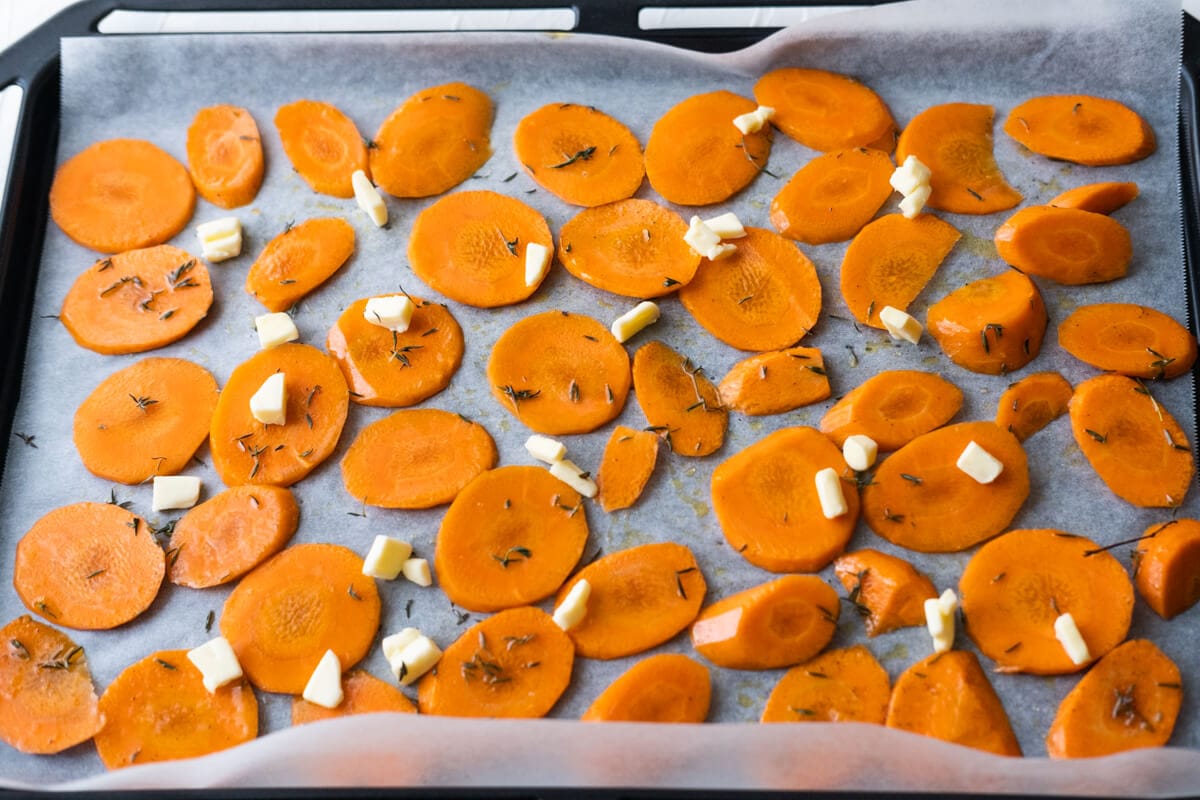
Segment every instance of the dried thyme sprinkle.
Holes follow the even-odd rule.
[[[682,282],[677,280],[670,277],[666,277],[663,282],[663,286],[667,288],[678,285]]]
[[[570,401],[576,403],[580,402],[580,392],[578,384],[576,380],[572,378],[568,389],[568,393]]]
[[[788,706],[789,711],[793,711],[792,712],[802,716],[815,716],[815,711],[811,709],[805,708],[800,708],[792,706]]]
[[[30,435],[14,431],[13,435],[20,439],[25,445],[34,449],[39,449],[35,441],[37,435]]]
[[[517,389],[511,385],[500,386],[500,391],[511,401],[515,410],[519,409],[519,402],[534,399],[540,396],[540,390]]]
[[[546,165],[551,169],[561,169],[574,163],[581,160],[586,161],[591,159],[595,152],[596,146],[589,146],[577,152],[565,160],[555,165]]]
[[[697,567],[692,566],[681,570],[675,570],[675,577],[677,585],[677,590],[680,597],[686,600],[687,596],[682,580],[682,576],[689,573],[697,571]]]
[[[30,660],[30,654],[27,648],[20,640],[14,638],[10,640],[10,644],[17,653],[17,657],[22,660]]]
[[[86,575],[85,578],[89,580],[99,576],[105,573],[107,569],[98,569]]]
[[[970,187],[966,187],[966,191],[973,196],[977,201],[983,201],[983,197],[977,192]]]
[[[1107,436],[1095,431],[1091,429],[1085,429],[1085,432],[1092,438],[1096,441],[1100,443],[1107,443]]]
[[[147,412],[148,406],[156,404],[160,401],[144,396],[136,396],[132,394],[129,394],[130,399],[135,403],[138,408],[144,412]]]
[[[347,593],[351,598],[357,600],[361,600],[362,598],[355,590],[352,584],[348,586]]]
[[[531,558],[532,554],[531,550],[523,546],[518,546],[509,547],[502,555],[492,554],[492,558],[500,563],[502,567],[506,569],[511,562],[525,560]]]
[[[175,665],[162,659],[155,658],[155,661],[161,666],[166,669],[173,671],[177,669]]]
[[[211,632],[212,627],[215,621],[215,613],[213,610],[209,610],[207,614],[205,625],[205,632]]]
[[[917,476],[906,473],[900,473],[900,477],[916,485],[920,485],[923,483],[923,479]]]

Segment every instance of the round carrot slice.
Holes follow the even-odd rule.
[[[959,366],[977,373],[1005,375],[1030,363],[1039,354],[1047,323],[1047,313],[1040,291],[1029,277],[1014,269],[995,276],[979,279],[957,289],[930,306],[927,317],[928,330],[946,355]]]
[[[352,120],[331,104],[313,100],[299,100],[278,108],[274,120],[284,151],[295,170],[316,193],[351,199],[354,195],[351,177],[356,170],[362,170],[370,177],[370,170],[366,144]]]
[[[883,452],[895,451],[916,438],[949,422],[962,407],[963,394],[957,386],[936,374],[917,370],[887,370],[874,375],[846,394],[828,410],[819,423],[819,429],[841,447],[850,435],[861,434],[871,437]]]
[[[995,420],[997,425],[1010,431],[1022,442],[1067,412],[1073,389],[1069,382],[1057,372],[1041,372],[1029,375],[1008,387],[1001,395]]]
[[[473,611],[491,611],[534,603],[556,592],[581,558],[589,531],[580,495],[539,466],[508,466],[482,473],[465,487],[447,510],[438,532],[435,553],[435,567],[441,587],[453,603]]]
[[[1138,197],[1139,189],[1135,182],[1097,182],[1076,187],[1065,191],[1049,201],[1047,205],[1063,208],[1074,208],[1095,213],[1108,214],[1114,212]]]
[[[396,687],[359,668],[345,674],[342,683],[344,697],[342,703],[334,709],[326,708],[299,697],[293,697],[291,709],[291,722],[293,726],[324,720],[359,714],[383,712],[416,713],[417,709],[411,700]]]
[[[247,274],[245,289],[269,310],[275,312],[284,311],[330,278],[349,260],[355,249],[355,235],[353,227],[341,217],[312,218],[297,225],[289,225],[282,233],[271,240],[257,258]]]
[[[79,503],[58,508],[41,517],[17,543],[13,569],[13,586],[27,608],[53,623],[76,629],[93,630],[111,629],[132,620],[148,608],[158,594],[165,570],[165,557],[143,519],[116,505],[100,503]]]
[[[844,241],[853,237],[871,220],[893,191],[889,181],[895,166],[885,151],[863,147],[833,151],[816,157],[794,174],[772,201],[770,215],[771,224],[786,238],[812,244]]]
[[[231,105],[218,105],[200,109],[188,130],[187,143],[188,164],[194,184],[202,197],[221,208],[230,209],[246,205],[254,200],[262,183],[264,168],[263,151],[258,127],[247,109]]]
[[[69,237],[83,246],[106,253],[114,253],[161,244],[180,232],[191,219],[195,204],[195,190],[187,170],[174,158],[150,142],[133,139],[113,139],[95,143],[71,158],[59,167],[51,187],[49,200],[51,217]]]
[[[1111,281],[1126,276],[1132,257],[1132,246],[1129,232],[1120,222],[1108,216],[1078,209],[1047,206],[1031,206],[1018,211],[999,227],[994,236],[997,252],[1004,261],[1027,273],[1048,278],[1067,285],[1079,285]]]
[[[639,348],[634,358],[633,371],[636,398],[653,431],[662,434],[673,451],[686,457],[701,457],[713,453],[722,446],[728,425],[728,411],[721,405],[716,388],[703,373],[703,369],[661,342],[651,341]]]
[[[1150,526],[1142,536],[1137,548],[1133,551],[1134,577],[1138,593],[1157,614],[1165,619],[1171,619],[1194,605],[1200,598],[1200,521],[1192,519],[1175,519],[1164,523]]]
[[[130,354],[159,348],[182,338],[207,316],[213,300],[213,291],[208,270],[204,263],[180,249],[167,245],[125,252],[100,260],[79,276],[64,299],[59,318],[79,345],[102,354]]]
[[[493,347],[488,362],[487,375],[495,398],[522,422],[536,432],[549,434],[587,433],[605,424],[620,414],[628,394],[632,378],[628,354],[604,325],[589,317],[560,311],[548,311],[519,320],[502,334]]]
[[[1131,303],[1102,303],[1078,307],[1058,326],[1059,345],[1076,358],[1100,369],[1139,378],[1172,378],[1190,371],[1197,358],[1197,338],[1185,327],[1169,316],[1153,308]]]
[[[790,669],[778,682],[768,698],[761,722],[865,722],[883,725],[885,720],[891,689],[888,674],[865,646],[855,645],[849,648],[828,651],[805,663]]]
[[[1091,166],[1106,166],[1133,163],[1153,153],[1157,145],[1154,132],[1141,116],[1124,104],[1111,99],[1081,95],[1052,95],[1032,98],[1012,109],[1004,125],[1007,134],[1031,150],[1045,156]]]
[[[813,149],[825,152],[854,147],[874,147],[889,152],[894,148],[896,124],[883,100],[870,88],[848,76],[816,69],[780,68],[764,74],[755,85],[754,94],[758,103],[776,109],[771,122],[788,136]]]
[[[827,399],[832,394],[822,354],[818,348],[795,347],[754,355],[735,364],[721,381],[718,388],[722,403],[731,410],[745,415],[758,416],[783,413]]]
[[[636,663],[608,686],[580,717],[584,721],[660,722],[700,723],[705,721],[709,710],[711,695],[711,678],[707,667],[686,655],[667,653],[648,657]]]

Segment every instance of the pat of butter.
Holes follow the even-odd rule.
[[[352,185],[357,203],[360,208],[373,222],[378,227],[383,227],[388,222],[388,212],[387,207],[381,195],[362,169],[352,172]]]
[[[591,593],[591,584],[585,579],[579,579],[567,594],[563,601],[555,610],[553,614],[553,620],[563,631],[568,631],[578,625],[585,618],[587,611],[587,603]]]
[[[927,185],[918,187],[913,193],[905,196],[903,200],[899,203],[899,208],[903,216],[908,219],[913,219],[919,215],[925,206],[931,194],[931,187]]]
[[[243,670],[228,640],[223,637],[217,637],[187,652],[187,657],[202,675],[203,684],[208,692],[214,693],[217,689],[243,677]]]
[[[573,462],[567,459],[563,459],[550,464],[549,469],[551,474],[585,497],[594,498],[598,491],[597,484],[591,479],[590,475],[582,470]]]
[[[865,471],[875,464],[878,452],[878,444],[870,437],[863,434],[852,434],[845,439],[842,450],[844,459],[849,467],[857,472]]]
[[[892,338],[896,340],[904,340],[914,344],[918,343],[923,331],[923,327],[915,318],[903,311],[891,306],[885,306],[879,313],[879,318]]]
[[[291,316],[285,312],[274,312],[255,317],[255,325],[260,343],[260,349],[265,350],[289,342],[299,339],[299,332]]]
[[[618,342],[623,343],[642,330],[660,319],[660,309],[656,303],[649,301],[644,301],[637,304],[634,308],[617,318],[611,325],[611,332]]]
[[[384,638],[381,643],[381,648],[386,659],[390,663],[400,655],[408,644],[420,637],[420,631],[413,627],[406,627],[400,631]]]
[[[741,133],[745,135],[760,131],[774,115],[775,109],[772,107],[759,105],[753,112],[745,113],[734,118],[733,123]]]
[[[441,657],[442,651],[433,640],[422,634],[418,634],[397,653],[394,658],[389,658],[389,664],[401,685],[406,686],[410,685],[435,666]]]
[[[723,240],[746,237],[746,230],[734,212],[728,212],[702,221],[703,223]]]
[[[946,652],[952,648],[955,637],[955,612],[958,606],[957,596],[952,589],[946,589],[939,598],[926,600],[924,606],[927,628],[932,638],[935,652]]]
[[[549,464],[562,460],[566,454],[567,450],[564,444],[548,437],[535,434],[526,439],[525,447],[528,453],[534,458]]]
[[[241,222],[237,217],[226,217],[197,225],[196,232],[202,248],[202,255],[205,260],[214,263],[230,259],[240,255],[243,243]]]
[[[815,478],[815,484],[823,515],[827,519],[834,519],[848,513],[848,507],[840,478],[835,468],[828,467],[817,471]]]
[[[362,571],[364,575],[387,580],[393,580],[399,576],[403,568],[404,563],[410,558],[412,551],[411,544],[395,538],[377,534],[364,560]]]
[[[427,559],[421,558],[409,558],[404,561],[401,570],[405,578],[418,586],[425,587],[432,585],[432,575]]]
[[[258,421],[266,425],[286,425],[286,394],[285,375],[280,371],[269,376],[251,398],[249,403],[252,416]]]
[[[699,216],[691,216],[688,230],[684,236],[684,240],[697,254],[704,256],[721,244],[721,237],[704,223]]]
[[[1054,628],[1056,637],[1062,645],[1068,656],[1075,665],[1081,665],[1090,661],[1092,657],[1087,645],[1070,613],[1064,613],[1057,617],[1054,624]]]
[[[192,508],[198,501],[202,482],[196,476],[155,476],[153,480],[152,509],[156,511]]]
[[[333,709],[340,705],[344,698],[341,678],[342,670],[339,658],[332,650],[327,650],[312,673],[303,691],[302,696],[305,700],[328,709]]]
[[[407,331],[415,309],[413,302],[405,295],[391,295],[380,297],[373,297],[368,300],[363,313],[364,319],[368,322],[399,334]]]
[[[963,450],[956,462],[957,468],[980,484],[990,484],[1003,472],[1003,464],[982,447],[972,440]]]
[[[898,192],[906,197],[911,195],[923,186],[929,186],[932,171],[914,155],[909,155],[902,164],[895,169],[889,179],[890,185]]]
[[[547,274],[551,263],[551,250],[540,243],[533,242],[526,245],[525,250],[525,285],[529,287],[539,284]]]

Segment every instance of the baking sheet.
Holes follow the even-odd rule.
[[[331,214],[345,215],[358,231],[358,253],[338,275],[300,304],[295,316],[304,341],[319,346],[342,308],[359,297],[405,290],[441,300],[412,275],[403,257],[410,222],[430,201],[389,201],[392,224],[378,231],[349,202],[313,194],[291,170],[270,123],[277,106],[303,96],[337,103],[368,136],[405,97],[426,86],[460,79],[485,89],[497,103],[493,158],[462,188],[509,192],[541,211],[556,232],[575,212],[521,175],[509,142],[517,120],[548,101],[590,103],[626,122],[643,143],[660,114],[690,94],[724,88],[749,96],[756,76],[779,65],[811,66],[853,74],[882,94],[901,125],[928,105],[953,101],[992,103],[1000,115],[1034,93],[1090,93],[1121,99],[1144,115],[1159,136],[1156,154],[1131,166],[1087,169],[1033,156],[999,133],[995,155],[1029,205],[1092,180],[1136,180],[1142,196],[1116,216],[1131,229],[1136,251],[1129,279],[1081,290],[1040,282],[1052,320],[1040,358],[1012,377],[978,376],[952,365],[927,338],[919,347],[895,346],[880,332],[852,326],[836,284],[844,244],[803,247],[822,275],[823,320],[804,343],[822,347],[836,397],[884,368],[933,368],[965,389],[960,420],[992,418],[999,393],[1017,376],[1056,368],[1074,383],[1095,373],[1057,352],[1053,326],[1079,304],[1125,299],[1146,301],[1182,320],[1185,315],[1175,126],[1179,9],[1169,2],[973,2],[918,2],[817,19],[734,55],[707,56],[631,41],[573,35],[487,34],[87,38],[64,41],[61,161],[100,138],[146,137],[183,160],[185,131],[196,108],[221,102],[249,107],[263,134],[268,176],[256,203],[238,211],[246,230],[245,256],[210,268],[217,298],[210,316],[191,336],[156,353],[194,359],[224,383],[234,366],[257,350],[252,318],[262,310],[241,288],[253,256],[290,221]],[[805,788],[940,788],[1112,792],[1107,776],[1122,774],[1147,792],[1192,789],[1200,772],[1200,754],[1162,751],[1110,759],[1103,767],[1002,760],[959,750],[943,764],[944,745],[868,727],[717,725],[668,729],[413,719],[356,719],[283,733],[192,765],[144,766],[105,777],[90,743],[54,758],[33,758],[0,748],[0,783],[84,780],[80,786],[300,784],[571,784]],[[101,379],[139,357],[104,357],[77,347],[58,322],[35,318],[22,399],[12,428],[36,439],[37,448],[12,445],[0,490],[0,582],[11,585],[11,548],[38,517],[65,503],[108,499],[112,486],[83,470],[67,433],[74,409]],[[589,505],[589,554],[660,540],[679,540],[695,549],[713,600],[774,577],[747,564],[726,545],[707,501],[710,471],[723,459],[781,426],[815,424],[831,401],[770,419],[732,416],[726,445],[715,458],[696,460],[665,453],[639,506],[610,516]],[[492,344],[511,320],[554,307],[597,316],[606,323],[634,302],[591,289],[556,267],[532,301],[510,310],[484,311],[449,303],[468,337],[463,366],[450,388],[422,405],[456,410],[483,424],[497,441],[501,464],[529,463],[521,444],[529,433],[490,397],[483,369]],[[1106,543],[1132,537],[1170,514],[1131,508],[1111,495],[1083,460],[1063,419],[1027,442],[1033,492],[1012,527],[1060,527]],[[296,488],[303,512],[296,541],[336,541],[363,553],[376,533],[400,535],[430,558],[441,510],[405,512],[360,507],[343,489],[337,463],[358,430],[390,412],[354,407],[335,456]],[[153,651],[201,644],[208,611],[219,612],[228,588],[198,591],[167,585],[146,615],[114,632],[76,632],[101,691],[127,664]],[[1003,271],[990,240],[1006,213],[980,218],[942,214],[964,237],[911,310],[920,318],[931,302],[969,280]],[[1026,754],[1039,757],[1054,708],[1078,677],[993,676]],[[1200,748],[1200,724],[1193,701],[1196,610],[1167,625],[1138,603],[1132,635],[1151,637],[1185,669],[1185,705],[1173,745]],[[415,623],[445,646],[464,629],[443,594],[402,582],[384,585],[381,636]],[[717,342],[693,322],[675,298],[666,298],[661,322],[629,345],[660,337],[718,378],[744,355]],[[766,173],[730,202],[702,213],[735,210],[746,224],[768,227],[766,211],[783,180],[815,154],[780,134]],[[714,668],[713,722],[755,721],[780,672],[744,673]],[[54,315],[74,277],[95,258],[50,225],[38,285],[35,314]],[[552,716],[575,718],[632,658],[609,662],[577,660],[576,678]],[[926,632],[909,628],[868,644],[893,677],[931,650]],[[1195,441],[1191,377],[1151,388]],[[955,585],[968,553],[912,558],[941,587]],[[568,441],[573,460],[595,469],[610,428]],[[287,727],[290,698],[260,695],[264,733]],[[117,486],[116,495],[157,525],[171,517],[150,512],[150,488]],[[860,620],[846,612],[831,647],[865,641]],[[206,498],[221,489],[205,449],[189,472],[203,478]],[[899,551],[860,525],[850,546]],[[0,620],[25,613],[13,591],[0,591]],[[380,677],[389,674],[377,647],[362,665]],[[201,200],[194,223],[227,215]],[[632,397],[619,422],[646,424]],[[689,652],[684,635],[659,650]],[[190,227],[173,242],[195,251]],[[1179,513],[1196,515],[1195,491]],[[647,184],[638,196],[657,198]]]

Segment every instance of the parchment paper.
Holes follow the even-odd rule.
[[[756,76],[779,65],[813,66],[855,75],[883,95],[901,125],[926,106],[955,100],[994,104],[999,117],[1033,94],[1086,93],[1117,98],[1145,115],[1158,137],[1158,151],[1138,164],[1097,170],[1035,157],[998,133],[996,159],[1029,204],[1044,202],[1066,188],[1097,180],[1136,180],[1142,196],[1116,215],[1131,231],[1136,251],[1130,277],[1110,285],[1068,289],[1039,280],[1052,319],[1041,357],[1011,377],[974,375],[951,364],[927,337],[919,347],[893,345],[882,332],[855,328],[836,288],[844,244],[803,247],[820,272],[825,296],[822,321],[805,343],[822,347],[836,397],[884,368],[933,368],[965,389],[961,420],[993,418],[998,395],[1012,380],[1035,370],[1058,369],[1074,383],[1095,373],[1057,350],[1054,326],[1079,304],[1125,299],[1149,303],[1182,320],[1185,314],[1175,123],[1180,30],[1178,6],[1168,2],[918,2],[821,18],[730,56],[707,56],[612,38],[533,34],[161,36],[64,40],[61,162],[96,140],[121,136],[146,137],[183,160],[185,131],[197,108],[215,103],[243,104],[258,120],[267,156],[267,181],[254,204],[237,212],[247,231],[243,257],[211,268],[217,298],[210,316],[191,336],[159,352],[195,360],[223,382],[258,347],[251,319],[262,309],[241,289],[246,271],[263,245],[291,220],[340,213],[357,228],[357,255],[331,281],[301,302],[295,316],[304,341],[319,346],[341,309],[356,298],[404,289],[441,300],[412,275],[404,256],[410,223],[430,201],[389,201],[392,224],[379,231],[350,202],[314,195],[290,169],[271,124],[277,106],[303,96],[335,102],[369,135],[404,98],[426,86],[459,79],[481,87],[495,99],[494,156],[463,189],[486,188],[513,194],[544,213],[555,231],[576,212],[519,175],[510,135],[519,118],[548,102],[590,103],[624,120],[643,142],[660,114],[690,94],[722,88],[750,96]],[[571,722],[635,657],[606,663],[579,659],[571,687],[547,721],[518,723],[365,717],[287,731],[290,698],[261,694],[263,738],[238,750],[190,763],[139,767],[106,776],[89,743],[52,758],[32,758],[0,746],[0,785],[76,781],[72,787],[346,784],[598,785],[765,788],[865,788],[1123,793],[1193,792],[1200,774],[1200,719],[1196,706],[1196,609],[1167,625],[1138,603],[1131,635],[1151,637],[1184,668],[1185,704],[1172,744],[1189,749],[1146,752],[1081,765],[1046,762],[1043,740],[1057,704],[1079,677],[991,676],[1030,759],[1001,759],[866,725],[753,726],[780,671],[745,673],[714,668],[713,725],[683,727],[589,726]],[[108,500],[112,485],[85,472],[68,435],[74,410],[100,380],[139,357],[104,357],[78,347],[56,320],[35,318],[16,431],[36,437],[36,449],[13,441],[0,490],[0,583],[11,586],[13,545],[40,516],[65,503]],[[645,495],[634,509],[609,515],[589,506],[589,554],[660,540],[682,541],[695,549],[714,600],[774,577],[745,563],[725,542],[708,504],[709,475],[720,461],[780,426],[815,424],[832,401],[773,418],[733,417],[720,454],[700,461],[664,453]],[[521,444],[529,433],[490,397],[483,369],[493,341],[515,318],[554,307],[597,316],[606,324],[634,302],[591,289],[557,267],[532,300],[512,310],[483,311],[449,303],[467,335],[467,356],[451,387],[423,405],[456,410],[483,424],[497,441],[502,465],[529,463]],[[1113,497],[1085,462],[1062,419],[1027,442],[1033,492],[1012,527],[1059,527],[1107,544],[1134,536],[1170,513],[1136,509]],[[297,488],[303,515],[295,541],[335,541],[363,553],[378,532],[401,536],[430,558],[441,512],[362,511],[342,487],[338,461],[360,429],[390,412],[354,406],[337,453]],[[158,649],[194,647],[207,639],[206,616],[219,611],[229,588],[198,591],[167,585],[148,613],[114,632],[76,632],[101,691],[128,664]],[[943,214],[964,236],[911,311],[921,319],[929,304],[969,280],[1005,270],[990,241],[1006,213],[981,218]],[[465,628],[443,594],[402,582],[380,585],[385,600],[381,636],[413,623],[446,646]],[[671,298],[664,299],[662,321],[629,345],[660,337],[718,378],[744,355],[714,340]],[[767,207],[784,180],[815,154],[779,134],[766,173],[730,202],[702,213],[735,210],[746,224],[768,227]],[[50,225],[38,285],[36,314],[55,314],[70,284],[95,258]],[[931,650],[926,632],[909,628],[868,643],[893,677]],[[1151,388],[1194,440],[1195,416],[1190,375]],[[906,553],[939,587],[954,586],[970,553],[926,557]],[[596,467],[610,428],[568,440],[572,457],[586,469]],[[150,488],[117,486],[115,495],[157,525],[174,516],[150,513]],[[832,647],[867,641],[856,615],[844,612]],[[206,498],[222,489],[204,449],[188,472],[203,478]],[[861,525],[849,546],[898,550]],[[0,619],[26,613],[12,589],[0,590]],[[388,669],[376,647],[362,665],[381,678]],[[646,425],[632,397],[619,421]],[[194,223],[227,214],[200,201]],[[191,227],[173,243],[197,251]],[[690,652],[684,635],[659,650]],[[1195,490],[1179,513],[1196,515]],[[657,198],[647,183],[638,196]]]

